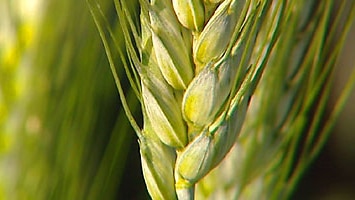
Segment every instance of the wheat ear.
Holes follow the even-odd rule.
[[[138,131],[144,175],[148,190],[153,199],[194,199],[194,185],[222,161],[233,145],[240,131],[250,97],[260,76],[256,75],[262,71],[262,66],[250,65],[250,58],[259,28],[269,4],[265,1],[228,0],[222,1],[203,1],[197,0],[183,1],[156,0],[152,1],[140,0],[140,14],[134,16],[125,9],[126,5],[124,1],[116,2],[119,18],[124,30],[127,50],[130,60],[133,66],[129,72],[137,75],[135,83],[140,92],[139,96],[141,100],[144,119],[144,125],[142,130]],[[138,18],[141,23],[135,24],[133,18]]]
[[[293,43],[293,39],[286,40],[294,34],[293,30],[303,26],[302,15],[296,12],[296,19],[292,22],[295,9],[306,8],[307,2],[298,3],[285,0],[276,1],[258,0],[188,0],[184,1],[174,0],[139,0],[139,12],[132,11],[126,1],[114,1],[123,32],[128,58],[126,63],[130,63],[131,68],[126,68],[128,77],[141,102],[143,114],[143,129],[139,128],[126,107],[127,113],[138,135],[144,176],[149,194],[154,199],[195,199],[195,185],[223,160],[234,145],[238,137],[247,112],[249,101],[263,76],[273,78],[271,62],[279,65],[274,69],[282,69],[287,57],[284,53],[282,59],[278,60],[277,53],[273,54],[273,48],[277,45],[275,52],[282,53],[282,40]],[[274,98],[271,91],[266,97],[267,102]],[[245,133],[245,137],[260,139],[254,133],[250,137]],[[290,29],[286,29],[289,19],[292,23]],[[285,94],[275,95],[281,98]],[[252,155],[252,149],[246,153]],[[269,75],[264,75],[265,68]],[[287,74],[287,70],[279,70],[283,72]],[[320,89],[318,84],[314,90]],[[285,116],[281,115],[281,123]],[[262,85],[268,85],[263,80]],[[244,181],[236,184],[246,184]],[[265,123],[268,121],[266,113]],[[259,103],[254,106],[253,112]],[[291,46],[295,44],[284,43]],[[291,68],[291,73],[296,69]]]

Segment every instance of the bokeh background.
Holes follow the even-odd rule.
[[[115,85],[100,38],[85,0],[0,0],[0,156],[0,199],[147,199],[148,195],[146,191],[141,170],[138,144],[134,133],[124,115]],[[353,92],[342,114],[338,120],[331,136],[320,156],[308,170],[295,193],[294,199],[355,200],[355,104],[355,92]],[[332,98],[329,103],[330,110],[355,65],[355,26],[354,24],[338,61]],[[108,16],[113,27],[117,27],[117,22],[112,1],[102,1],[102,8]],[[139,107],[127,83],[123,81],[130,104],[139,120]],[[121,31],[117,28],[114,33],[120,38]],[[116,66],[122,66],[117,56]],[[122,68],[117,68],[119,74],[123,74]]]
[[[302,196],[306,199],[333,200],[348,200],[355,199],[355,142],[355,91],[353,91],[342,113],[338,119],[333,131],[328,141],[320,155],[305,175],[299,186],[295,199]],[[355,24],[353,24],[337,63],[337,69],[335,75],[333,92],[329,104],[333,105],[336,99],[343,87],[349,75],[355,66]]]

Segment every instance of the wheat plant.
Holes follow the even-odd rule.
[[[303,174],[321,150],[340,111],[355,82],[355,72],[329,114],[324,110],[331,92],[334,67],[348,30],[354,19],[354,1],[341,1],[339,8],[333,0],[318,1],[264,0],[172,0],[113,0],[102,1],[88,0],[93,15],[103,42],[126,114],[138,136],[143,171],[148,191],[153,199],[286,199],[290,198]],[[114,199],[117,194],[116,188],[127,183],[120,183],[131,139],[123,113],[116,110],[118,106],[111,75],[102,51],[99,38],[85,3],[69,0],[27,1],[0,0],[0,199]],[[143,123],[133,118],[136,108],[136,98],[141,102]],[[132,87],[127,89],[126,79]],[[125,69],[127,77],[121,76]]]
[[[98,2],[88,0],[89,6],[103,41],[124,109],[137,135],[140,148],[142,168],[147,188],[152,199],[211,199],[284,199],[290,197],[301,175],[320,150],[330,132],[331,127],[355,81],[354,74],[350,79],[349,84],[324,126],[320,126],[324,116],[325,104],[329,95],[335,61],[344,40],[347,30],[354,19],[355,6],[353,2],[344,1],[339,9],[334,9],[334,1],[240,0],[221,0],[217,1],[199,0],[164,0],[114,1],[119,23],[124,37],[116,37]],[[142,128],[133,117],[115,67],[115,60],[118,56],[122,61],[130,84],[141,104],[143,119]],[[124,39],[126,50],[122,50],[119,45]]]

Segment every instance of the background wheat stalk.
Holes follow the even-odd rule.
[[[0,0],[0,133],[0,199],[12,200],[23,199],[99,199],[113,199],[123,171],[133,134],[128,131],[130,127],[122,111],[118,109],[116,90],[108,64],[105,53],[101,48],[101,42],[89,11],[86,2],[25,0],[24,1]],[[101,8],[105,13],[109,13],[106,9],[111,8],[109,3],[102,3]],[[134,109],[135,99],[128,91],[127,96],[132,96],[130,106]]]

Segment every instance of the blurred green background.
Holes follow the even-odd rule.
[[[0,0],[0,156],[0,199],[148,199],[141,171],[138,145],[136,137],[123,112],[115,85],[100,38],[85,0],[74,1],[66,0]],[[296,193],[294,199],[355,199],[355,169],[355,121],[355,97],[354,92],[335,128],[331,137],[323,152],[302,180]],[[354,25],[339,60],[335,81],[334,98],[338,96],[350,71],[354,67],[355,27]],[[109,17],[117,38],[121,37],[112,1],[101,1],[102,8]],[[128,85],[127,81],[123,80],[125,90],[131,107],[139,119],[139,105]],[[117,70],[123,77],[123,71],[117,55]],[[329,104],[336,102],[333,98]]]
[[[341,115],[337,120],[336,124],[328,141],[320,155],[315,161],[313,165],[305,175],[300,183],[295,199],[299,197],[305,197],[302,199],[336,200],[348,200],[355,199],[355,143],[355,93],[353,90]],[[346,81],[355,65],[354,57],[355,53],[355,24],[353,24],[341,53],[338,59],[335,75],[334,86],[329,104],[331,105],[335,103],[337,97],[343,88]]]

